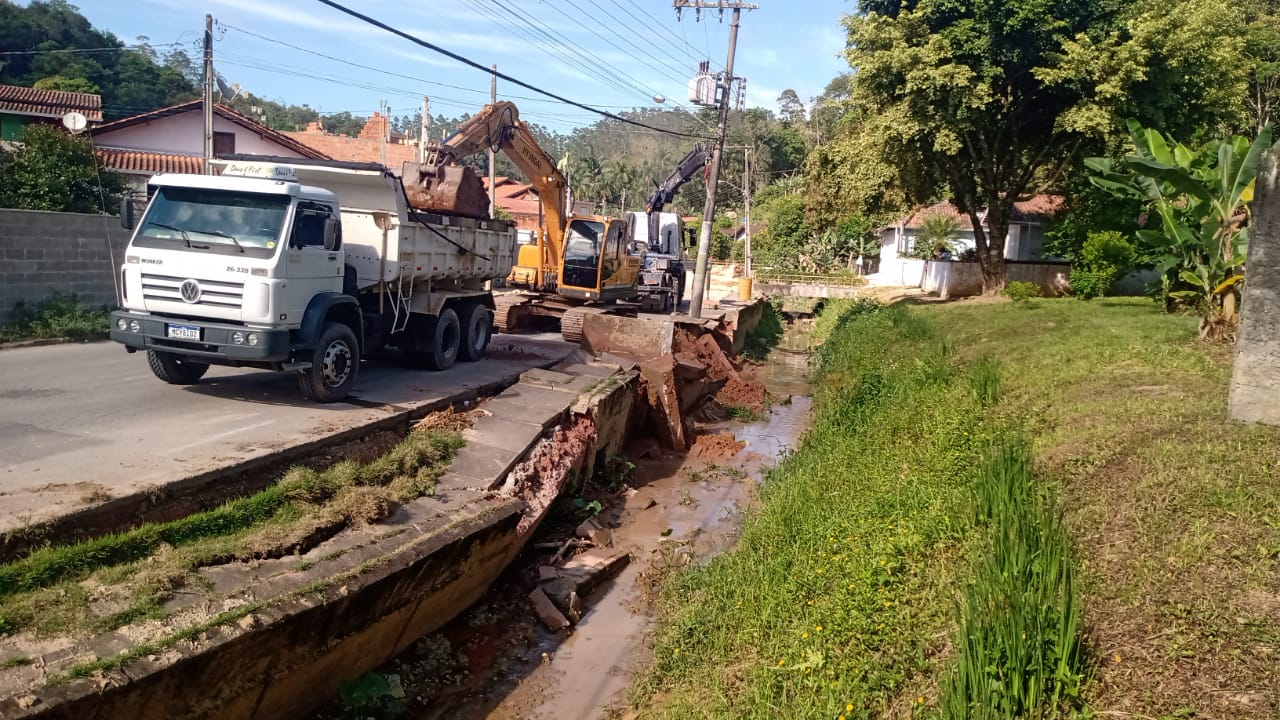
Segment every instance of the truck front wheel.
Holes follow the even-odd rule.
[[[360,351],[355,333],[344,323],[330,322],[325,325],[313,354],[311,367],[298,373],[299,390],[305,398],[324,403],[341,401],[348,395],[357,377],[360,360]]]
[[[182,356],[171,353],[152,350],[148,350],[147,354],[149,367],[157,377],[167,383],[177,385],[188,385],[196,383],[206,372],[209,368],[209,364],[190,360]]]

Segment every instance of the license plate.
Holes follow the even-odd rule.
[[[176,325],[170,324],[167,327],[167,337],[171,338],[187,340],[200,340],[201,338],[199,326]]]

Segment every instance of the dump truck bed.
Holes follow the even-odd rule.
[[[307,160],[292,158],[262,158],[260,162],[290,165],[301,184],[326,189],[337,195],[341,210],[342,239],[348,265],[355,267],[359,289],[374,287],[380,282],[414,284],[426,281],[454,281],[469,285],[508,276],[514,263],[516,251],[516,232],[512,223],[500,220],[480,220],[415,210],[409,206],[401,180],[379,164]]]

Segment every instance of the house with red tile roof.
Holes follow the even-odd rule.
[[[1018,261],[1032,261],[1044,259],[1043,242],[1047,222],[1063,208],[1064,198],[1059,195],[1037,195],[1015,202],[1005,246],[1006,259]],[[975,247],[973,223],[969,215],[961,212],[949,201],[944,201],[912,211],[895,222],[881,228],[882,255],[903,256],[913,249],[916,236],[929,217],[940,216],[951,217],[957,228],[954,239],[961,250]],[[983,227],[986,228],[985,213],[981,213]]]
[[[0,141],[16,141],[25,125],[39,123],[61,126],[62,117],[70,112],[78,112],[85,116],[90,127],[101,124],[103,119],[101,97],[95,94],[38,89],[11,85],[0,85]]]
[[[128,175],[132,189],[143,190],[151,176],[164,172],[204,173],[204,133],[202,101],[198,99],[126,118],[92,128],[91,135],[104,166]],[[236,154],[247,154],[318,159],[329,159],[324,153],[260,123],[226,106],[214,105],[213,150],[215,157]]]

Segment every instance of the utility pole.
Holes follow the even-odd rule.
[[[496,178],[495,164],[496,158],[495,152],[493,148],[493,139],[490,139],[488,153],[488,183],[489,205],[489,215],[491,219],[495,216],[496,206],[496,190],[495,186]],[[491,80],[491,104],[496,104],[497,98],[497,72],[496,63],[491,66],[492,71]]]
[[[741,11],[757,9],[759,5],[731,0],[674,0],[673,5],[679,14],[682,9],[694,9],[699,20],[702,10],[717,10],[722,16],[724,9],[732,9],[728,50],[718,104],[719,117],[707,182],[707,192],[698,247],[689,313],[691,318],[698,320],[701,316],[704,291],[707,284],[709,255],[715,214],[716,196],[734,78],[733,72],[737,38]]]
[[[751,189],[751,146],[746,146],[744,154],[744,165],[743,186],[745,223],[744,252],[744,277],[753,278],[752,258]]]
[[[419,150],[418,154],[420,163],[426,163],[426,146],[428,141],[430,121],[429,98],[424,95],[420,120]]]
[[[206,14],[203,49],[204,70],[203,75],[203,97],[202,102],[204,133],[204,168],[205,174],[212,174],[213,170],[211,162],[213,158],[213,93],[214,83],[213,52],[213,19],[211,14]]]

